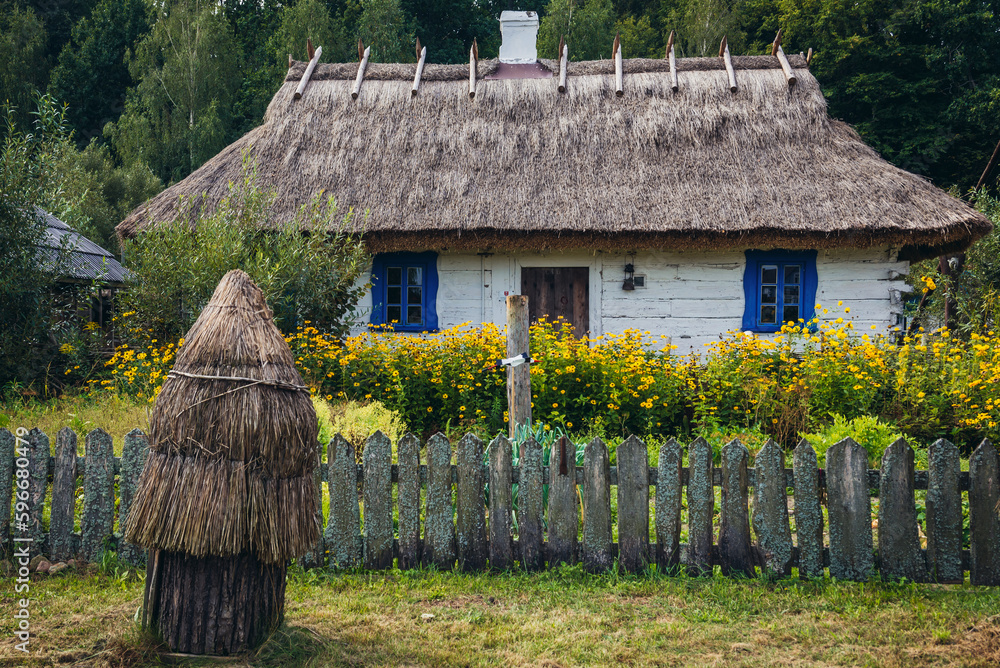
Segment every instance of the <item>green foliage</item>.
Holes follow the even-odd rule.
[[[40,86],[44,76],[43,64],[47,37],[45,29],[35,12],[30,9],[22,9],[15,5],[8,8],[0,5],[0,104],[11,104],[16,111],[14,117],[19,130],[31,126],[29,112],[35,88]]]
[[[663,56],[664,50],[660,36],[653,27],[648,16],[637,17],[630,15],[616,22],[615,31],[621,35],[622,52],[624,58],[654,58]]]
[[[311,38],[314,46],[323,46],[322,61],[327,62],[347,62],[353,59],[356,49],[346,35],[342,21],[333,17],[325,4],[319,0],[300,0],[296,4],[285,6],[281,14],[280,25],[271,38],[271,48],[279,65],[285,67],[288,54],[299,61],[308,61],[306,50],[307,39]]]
[[[100,135],[105,124],[116,121],[123,111],[126,92],[133,82],[126,63],[126,55],[137,41],[149,32],[153,16],[148,0],[101,0],[94,8],[90,15],[82,19],[73,27],[72,38],[59,55],[58,64],[52,71],[49,91],[54,97],[69,105],[67,116],[69,123],[76,130],[77,139],[85,142]]]
[[[415,62],[415,57],[413,27],[402,11],[399,0],[361,0],[362,11],[358,20],[357,31],[364,44],[371,47],[371,58],[373,62]]]
[[[738,0],[681,0],[676,2],[663,2],[660,11],[666,31],[676,30],[677,36],[678,54],[689,57],[694,56],[717,56],[722,38],[727,36],[730,52],[741,55],[744,51],[744,34],[740,26],[742,8],[745,3]]]
[[[189,329],[226,271],[238,268],[247,272],[262,290],[280,328],[287,330],[306,320],[332,334],[346,333],[349,317],[367,286],[360,280],[369,260],[359,238],[344,232],[354,213],[339,216],[335,201],[320,193],[308,204],[303,206],[293,222],[269,232],[269,209],[277,192],[259,186],[254,163],[245,155],[243,182],[230,185],[230,190],[213,212],[194,215],[195,202],[181,203],[187,212],[175,222],[151,228],[126,244],[124,256],[132,273],[127,290],[119,296],[120,311],[132,311],[133,330],[151,331],[159,338],[176,339]]]
[[[537,43],[539,57],[550,58],[557,58],[560,38],[564,36],[569,48],[568,52],[570,60],[591,60],[611,57],[615,33],[615,16],[611,0],[549,0],[539,28]]]
[[[152,32],[137,44],[134,55],[129,59],[129,69],[137,84],[128,94],[125,111],[119,120],[106,128],[115,149],[126,164],[145,163],[163,181],[181,179],[219,152],[231,139],[231,106],[240,85],[237,67],[240,55],[232,28],[216,4],[202,0],[174,0],[162,6]]]
[[[381,431],[395,444],[406,431],[406,425],[398,412],[390,409],[378,401],[363,403],[351,401],[345,405],[340,413],[334,416],[332,430],[332,434],[339,434],[354,446],[358,460],[361,462],[365,441],[377,431]]]
[[[905,436],[892,422],[884,422],[873,416],[863,416],[847,419],[841,415],[833,415],[833,422],[817,432],[800,434],[802,438],[807,439],[816,452],[820,468],[824,466],[826,452],[832,445],[847,438],[851,438],[867,450],[870,468],[879,468],[884,451],[894,442]],[[910,443],[918,453],[918,458],[922,457],[926,464],[926,446],[921,447],[917,442]]]

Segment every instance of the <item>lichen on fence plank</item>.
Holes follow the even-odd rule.
[[[407,433],[397,442],[398,477],[397,481],[399,550],[398,565],[400,569],[411,569],[419,566],[421,550],[420,533],[420,500],[421,496],[420,467],[420,451],[421,445],[419,439],[411,433]]]
[[[617,496],[618,508],[619,564],[625,572],[639,573],[644,571],[648,565],[649,539],[649,473],[647,448],[643,442],[632,434],[617,448],[618,474]]]
[[[722,571],[726,575],[741,574],[752,578],[755,574],[755,560],[751,543],[748,501],[748,468],[749,453],[747,449],[738,439],[734,439],[722,449],[722,477],[719,549]]]
[[[331,570],[337,568],[353,568],[361,564],[360,517],[358,502],[357,473],[355,451],[351,444],[338,434],[329,443],[327,449],[329,501],[329,517],[325,537],[329,552],[329,566]]]
[[[56,451],[50,512],[49,557],[55,561],[65,561],[73,556],[73,538],[77,467],[77,435],[71,428],[65,427],[58,432],[56,439]]]
[[[610,466],[607,445],[599,438],[594,438],[585,446],[584,461],[583,503],[584,507],[582,559],[585,570],[592,572],[599,572],[611,568],[613,561],[612,543],[613,543],[610,501]]]
[[[15,533],[15,537],[27,537],[32,540],[29,552],[32,556],[43,554],[46,548],[46,538],[42,522],[47,485],[47,479],[48,463],[50,455],[50,444],[49,437],[36,428],[27,433],[28,455],[28,521],[26,530],[19,528]]]
[[[712,574],[714,496],[713,483],[713,454],[711,445],[704,439],[699,436],[689,447],[689,479],[687,488],[689,539],[687,566],[688,573],[697,576],[703,576]]]
[[[785,576],[791,573],[793,546],[788,513],[785,470],[784,465],[784,451],[770,438],[755,457],[754,513],[752,522],[763,567],[771,576]]]
[[[867,481],[867,450],[848,437],[832,446],[826,452],[826,473],[830,542],[830,575],[838,579],[861,581],[869,579],[873,568],[873,541],[871,521],[871,506]]]
[[[6,558],[9,550],[11,507],[13,496],[13,491],[15,460],[15,435],[5,428],[0,430],[0,557]]]
[[[550,569],[561,563],[572,564],[576,561],[579,515],[575,476],[575,447],[567,437],[563,436],[553,444],[550,457],[550,474],[548,516],[548,560]]]
[[[1000,586],[1000,516],[997,511],[1000,504],[1000,463],[997,451],[988,440],[984,440],[973,453],[970,459],[969,515],[970,525],[970,581],[972,585]]]
[[[914,493],[914,452],[901,437],[886,449],[882,459],[879,491],[878,538],[880,570],[885,579],[906,578],[913,581],[926,581],[926,563],[919,541]]]
[[[112,533],[114,520],[114,478],[112,437],[102,429],[96,429],[87,434],[85,446],[87,460],[84,483],[84,507],[81,525],[81,551],[84,557],[91,562],[99,560],[104,550],[104,540]]]
[[[669,573],[675,572],[680,562],[680,548],[682,493],[682,464],[683,454],[680,444],[672,438],[660,447],[658,459],[657,482],[655,502],[656,560],[659,570]]]
[[[144,467],[149,451],[148,437],[140,429],[134,429],[125,436],[124,440],[120,471],[119,486],[120,499],[119,504],[119,525],[124,526],[138,486],[138,481]],[[120,556],[127,563],[137,566],[142,566],[145,562],[145,551],[132,543],[123,541],[120,548]]]
[[[483,466],[484,454],[484,445],[481,439],[469,432],[457,443],[457,533],[457,556],[459,569],[466,572],[485,569],[488,562],[484,497],[486,479]]]
[[[964,579],[962,561],[962,507],[959,483],[961,472],[960,454],[956,446],[944,439],[939,439],[930,446],[928,456],[928,485],[925,514],[927,542],[926,554],[930,580],[942,583],[962,583]]]
[[[489,565],[494,570],[507,570],[514,566],[512,514],[513,505],[512,480],[512,444],[504,435],[499,435],[490,444],[488,449],[489,465]]]
[[[455,563],[455,538],[454,515],[452,501],[451,447],[447,438],[439,432],[430,438],[427,445],[427,457],[428,461],[425,527],[424,559],[426,564],[432,564],[440,569],[451,570]]]
[[[817,457],[814,448],[803,438],[793,452],[794,510],[797,544],[799,553],[798,570],[800,578],[820,577],[824,574],[823,551],[823,519]]]
[[[519,464],[518,517],[518,533],[523,567],[527,570],[538,570],[544,567],[545,559],[542,530],[543,504],[542,447],[534,438],[530,438],[520,445]]]
[[[377,431],[368,438],[363,451],[364,478],[363,483],[364,513],[364,560],[365,568],[376,570],[390,569],[393,564],[392,550],[393,536],[391,465],[391,442],[381,431]]]

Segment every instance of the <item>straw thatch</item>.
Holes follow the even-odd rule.
[[[275,564],[303,554],[319,539],[314,472],[318,457],[318,423],[308,390],[304,387],[288,345],[274,323],[261,291],[245,273],[236,269],[225,276],[190,331],[157,398],[150,419],[150,452],[126,526],[126,539],[141,546],[192,555],[226,557],[250,550],[264,563]]]
[[[671,91],[667,60],[625,60],[624,97],[615,97],[612,60],[569,64],[567,93],[558,93],[558,76],[542,79],[492,79],[497,62],[481,62],[475,99],[468,99],[468,65],[426,65],[418,95],[410,95],[415,65],[369,64],[357,101],[350,97],[358,64],[319,64],[301,100],[292,97],[306,64],[295,63],[269,106],[264,122],[189,176],[134,211],[117,229],[127,237],[145,226],[177,217],[179,195],[204,198],[196,206],[214,206],[241,172],[241,152],[248,149],[257,160],[261,180],[279,188],[272,218],[277,225],[292,220],[296,209],[321,189],[337,197],[341,207],[371,211],[366,221],[355,218],[372,251],[429,248],[474,249],[613,248],[895,246],[912,255],[965,246],[991,229],[986,217],[922,179],[882,160],[848,125],[828,118],[824,94],[799,55],[789,57],[799,83],[790,89],[775,56],[734,56],[738,91],[730,93],[722,58],[679,59],[679,92]],[[540,61],[543,68],[558,69],[553,61]]]

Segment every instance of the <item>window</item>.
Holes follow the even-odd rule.
[[[748,250],[746,254],[747,263],[744,277],[745,309],[743,320],[743,329],[748,331],[765,332],[777,332],[786,322],[795,322],[801,319],[808,321],[813,317],[815,299],[818,282],[816,268],[817,251],[764,251]]]
[[[437,275],[436,266],[437,254],[433,252],[419,253],[393,253],[376,255],[373,260],[372,275],[372,296],[373,306],[371,316],[371,325],[390,325],[395,331],[436,331],[438,324],[436,311]]]

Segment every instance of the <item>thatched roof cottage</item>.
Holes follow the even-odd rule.
[[[538,60],[533,49],[537,20],[531,13],[503,13],[501,59],[458,65],[422,65],[404,64],[293,64],[267,110],[265,121],[192,174],[137,209],[117,228],[124,237],[178,214],[178,195],[204,196],[201,206],[213,206],[240,175],[242,151],[252,152],[263,181],[279,188],[272,219],[280,225],[321,189],[336,196],[341,207],[369,210],[363,235],[374,254],[371,322],[397,321],[400,331],[428,331],[469,321],[505,323],[505,295],[529,294],[533,315],[564,316],[592,336],[635,327],[670,336],[682,350],[694,348],[732,328],[775,332],[783,321],[811,317],[815,303],[843,301],[861,326],[895,324],[910,260],[963,249],[990,230],[988,219],[923,179],[883,161],[847,124],[831,119],[820,87],[800,54],[707,58],[619,59],[585,62]]]

